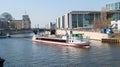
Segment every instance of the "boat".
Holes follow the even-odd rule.
[[[8,32],[6,35],[6,33],[0,32],[0,38],[7,38],[11,37]]]
[[[4,63],[5,60],[0,57],[0,67],[3,67]]]
[[[5,33],[1,32],[0,33],[0,38],[6,38],[7,37]]]
[[[51,44],[65,46],[77,47],[82,48],[90,48],[90,44],[89,40],[83,38],[83,34],[73,34],[67,35],[69,34],[64,35],[61,37],[59,37],[55,35],[42,36],[38,36],[36,33],[34,36],[33,34],[32,41],[34,42],[38,42],[47,44]]]

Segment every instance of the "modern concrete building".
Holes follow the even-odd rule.
[[[116,3],[112,3],[106,4],[106,7],[107,11],[116,11],[114,10],[119,11],[120,11],[120,2],[114,2]]]
[[[120,20],[120,2],[114,2],[116,3],[112,3],[106,4],[106,10],[109,12],[114,12],[113,17],[112,15],[113,20],[117,20],[115,21]]]
[[[57,18],[56,21],[56,25],[59,30],[60,27],[60,18]]]
[[[47,29],[51,29],[52,25],[52,22],[48,22],[50,23],[46,24],[45,28]]]
[[[65,26],[64,22],[65,24],[64,16],[61,16],[60,19],[60,28],[64,28]]]
[[[56,23],[54,22],[48,22],[50,23],[45,26],[47,30],[48,29],[56,29]]]
[[[64,29],[68,28],[69,29],[73,29],[74,27],[74,29],[78,28],[76,29],[83,28],[93,28],[93,24],[96,19],[99,19],[100,20],[102,16],[103,15],[104,15],[103,19],[106,18],[107,19],[111,19],[111,21],[114,20],[120,20],[120,2],[116,2],[118,3],[111,3],[115,5],[107,4],[105,10],[101,11],[73,11],[69,12],[62,16],[57,18],[56,21],[58,30],[59,29]]]
[[[60,17],[61,20],[60,20],[60,22],[59,21],[56,21],[57,22],[57,28],[61,28],[62,29],[62,28],[80,28],[80,27],[86,27],[86,28],[89,28],[93,26],[91,24],[94,19],[94,18],[100,18],[100,12],[99,11],[71,11],[71,12],[67,13],[65,15]],[[57,20],[59,20],[58,18]],[[60,26],[60,27],[58,27],[58,26]],[[61,24],[59,25],[59,24]]]

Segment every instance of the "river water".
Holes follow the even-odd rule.
[[[31,37],[14,37],[10,38],[0,39],[0,57],[4,58],[5,60],[4,67],[120,67],[120,44],[114,44],[102,43],[98,41],[91,41],[91,48],[89,49],[85,49],[72,47],[64,46],[50,45],[42,44],[34,42],[32,42]]]

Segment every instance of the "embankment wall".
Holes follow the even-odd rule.
[[[73,30],[73,34],[82,33],[84,34],[83,37],[86,38],[97,40],[101,40],[103,38],[109,38],[109,35],[107,34],[102,33],[98,32],[95,32],[85,31]],[[59,30],[61,29],[57,30],[56,29],[56,34],[59,35],[65,35],[66,33],[66,31],[64,30]],[[67,30],[68,34],[70,34],[70,30]]]

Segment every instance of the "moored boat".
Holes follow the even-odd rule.
[[[5,34],[6,33],[0,33],[0,38],[7,38],[8,37],[9,38],[10,37],[9,33]]]
[[[0,57],[0,67],[3,67],[4,63],[5,60]]]
[[[90,44],[89,40],[83,38],[83,35],[82,37],[83,34],[79,34],[65,35],[61,37],[61,38],[54,35],[44,36],[38,36],[37,34],[33,36],[32,41],[37,42],[48,44],[60,45],[65,46],[77,47],[84,48],[90,48]]]

